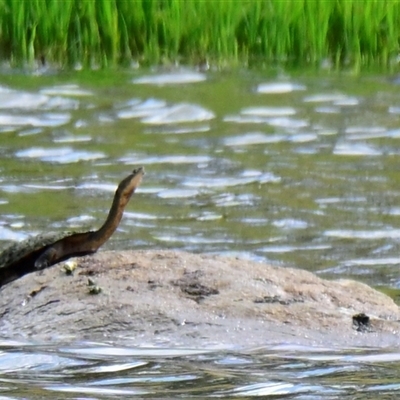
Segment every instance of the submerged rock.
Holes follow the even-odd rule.
[[[199,347],[216,345],[245,347],[284,343],[332,346],[386,346],[398,343],[400,310],[392,299],[364,284],[349,280],[327,281],[305,270],[277,267],[241,259],[207,255],[199,255],[176,251],[132,251],[114,252],[108,251],[75,259],[78,267],[69,275],[61,264],[46,270],[25,276],[1,289],[0,304],[0,335],[9,338],[23,337],[40,340],[71,337],[85,339],[124,337],[138,344],[161,343]],[[87,285],[89,280],[101,289],[95,296],[91,295]]]

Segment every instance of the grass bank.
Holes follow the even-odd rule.
[[[366,66],[382,66],[386,68],[395,64],[399,51],[400,23],[400,0],[182,0],[0,0],[0,55],[3,60],[10,60],[13,65],[38,61],[72,65],[81,64],[85,66],[99,65],[104,67],[137,61],[150,64],[179,61],[194,63],[209,59],[216,62],[241,63],[262,63],[319,64],[324,61],[330,61],[335,68],[347,64],[359,68]]]

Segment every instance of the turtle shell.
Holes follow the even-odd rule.
[[[51,246],[66,237],[73,235],[74,232],[50,232],[31,237],[16,243],[5,249],[0,256],[0,287],[21,277],[27,273],[37,271],[35,264],[36,260]]]
[[[18,242],[5,249],[0,255],[0,269],[5,268],[20,261],[28,257],[29,259],[32,256],[36,255],[36,258],[51,245],[63,238],[67,236],[71,235],[75,232],[47,232],[39,235],[30,237],[20,242]]]

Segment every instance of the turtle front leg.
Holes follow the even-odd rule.
[[[57,249],[52,246],[51,246],[45,250],[36,260],[34,264],[34,265],[37,270],[41,270],[46,268],[52,265],[56,262],[57,256]]]

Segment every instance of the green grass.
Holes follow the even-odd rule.
[[[138,62],[143,64],[171,63],[176,62],[195,63],[207,60],[218,63],[245,64],[263,64],[318,65],[322,62],[330,61],[334,67],[351,66],[357,69],[368,66],[390,68],[396,65],[399,51],[400,25],[400,0],[126,0],[0,0],[0,55],[3,60],[10,60],[12,65],[29,64],[39,61],[66,65],[101,66],[105,67]]]

